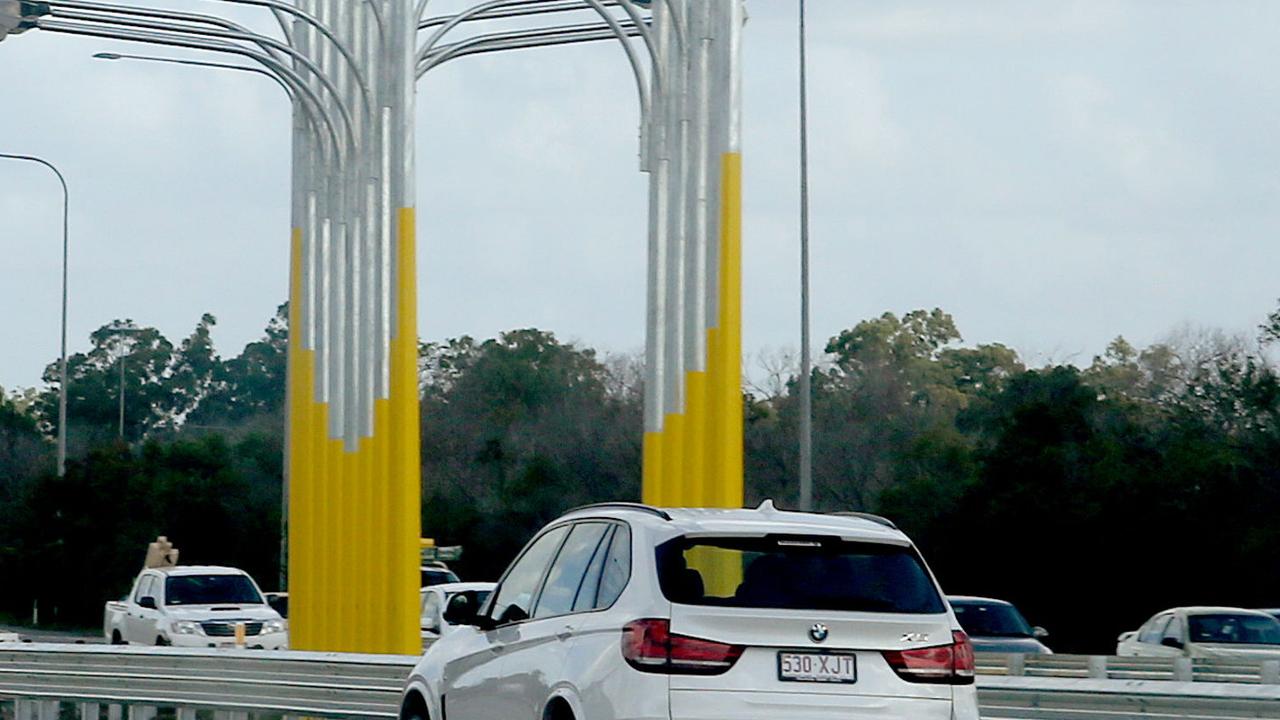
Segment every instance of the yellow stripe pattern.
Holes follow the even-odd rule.
[[[661,431],[645,433],[643,455],[643,498],[646,503],[665,506],[737,508],[743,505],[743,410],[741,388],[742,342],[742,293],[741,289],[742,237],[741,209],[742,155],[733,151],[721,157],[720,223],[718,281],[718,315],[707,332],[707,371],[689,371],[684,374],[685,412],[667,414]]]
[[[355,452],[345,450],[342,440],[328,437],[328,405],[315,399],[316,353],[290,341],[288,360],[288,423],[290,647],[305,650],[405,654],[421,652],[419,628],[419,584],[420,488],[417,356],[415,218],[413,208],[403,208],[397,212],[395,298],[395,325],[389,347],[390,397],[375,399],[373,436],[361,438]],[[303,239],[301,230],[294,229],[291,255],[290,328],[303,328],[302,265]]]

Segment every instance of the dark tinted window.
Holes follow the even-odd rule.
[[[497,591],[489,616],[500,623],[515,622],[528,618],[537,589],[552,559],[568,531],[568,526],[560,526],[540,536],[524,553],[508,571]]]
[[[988,603],[965,601],[952,601],[952,607],[962,627],[970,636],[981,637],[1030,637],[1033,633],[1032,628],[1013,606],[997,603]]]
[[[187,575],[166,578],[165,587],[165,605],[262,604],[263,599],[247,576],[241,575]]]
[[[1190,642],[1203,643],[1280,645],[1280,622],[1272,617],[1230,614],[1191,615],[1188,620]]]
[[[773,536],[762,538],[678,538],[658,548],[659,578],[663,592],[671,602],[735,607],[932,614],[945,612],[945,604],[916,553],[910,548],[877,543],[844,542],[838,538]]]
[[[575,525],[552,565],[538,600],[534,618],[562,615],[571,612],[580,588],[583,584],[585,573],[609,527],[607,523],[582,523]]]
[[[631,570],[631,548],[629,527],[620,524],[613,534],[604,561],[604,565],[594,607],[602,608],[611,607],[625,588],[630,578]]]
[[[446,568],[420,567],[421,577],[421,587],[428,587],[436,585],[459,582],[458,576]]]

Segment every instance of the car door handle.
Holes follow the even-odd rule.
[[[559,631],[556,636],[559,640],[563,641],[567,640],[572,636],[573,632],[572,626],[566,626]]]

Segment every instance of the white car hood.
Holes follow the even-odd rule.
[[[1219,659],[1254,660],[1260,661],[1271,660],[1280,660],[1280,646],[1275,645],[1209,644],[1194,643],[1189,647],[1188,656],[1195,658]]]
[[[182,606],[165,606],[165,615],[173,620],[212,621],[257,621],[280,620],[281,616],[267,605],[186,605]],[[214,610],[214,608],[228,608]]]

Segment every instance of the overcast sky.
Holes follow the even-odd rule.
[[[1251,333],[1280,297],[1279,4],[1272,0],[988,2],[860,0],[810,0],[814,297],[814,338],[818,342],[874,314],[938,306],[954,314],[967,342],[1008,342],[1030,359],[1086,362],[1119,333],[1141,346],[1186,323]],[[89,331],[117,317],[156,326],[177,343],[206,311],[219,318],[215,339],[226,357],[257,337],[287,290],[289,109],[278,87],[255,75],[90,59],[94,51],[148,48],[32,31],[0,44],[0,151],[39,154],[60,165],[72,186],[72,348],[85,349]],[[427,340],[535,326],[604,350],[637,351],[644,341],[646,183],[637,166],[637,103],[629,69],[617,47],[603,44],[462,60],[436,70],[419,86],[418,161],[421,333]],[[745,43],[745,343],[748,351],[798,344],[796,20],[794,0],[751,0]],[[0,160],[0,386],[34,385],[58,349],[59,206],[56,182],[39,168]],[[169,8],[227,13],[228,4],[171,0]],[[256,10],[235,8],[234,18],[267,31],[273,27]],[[465,3],[434,0],[433,13]]]

